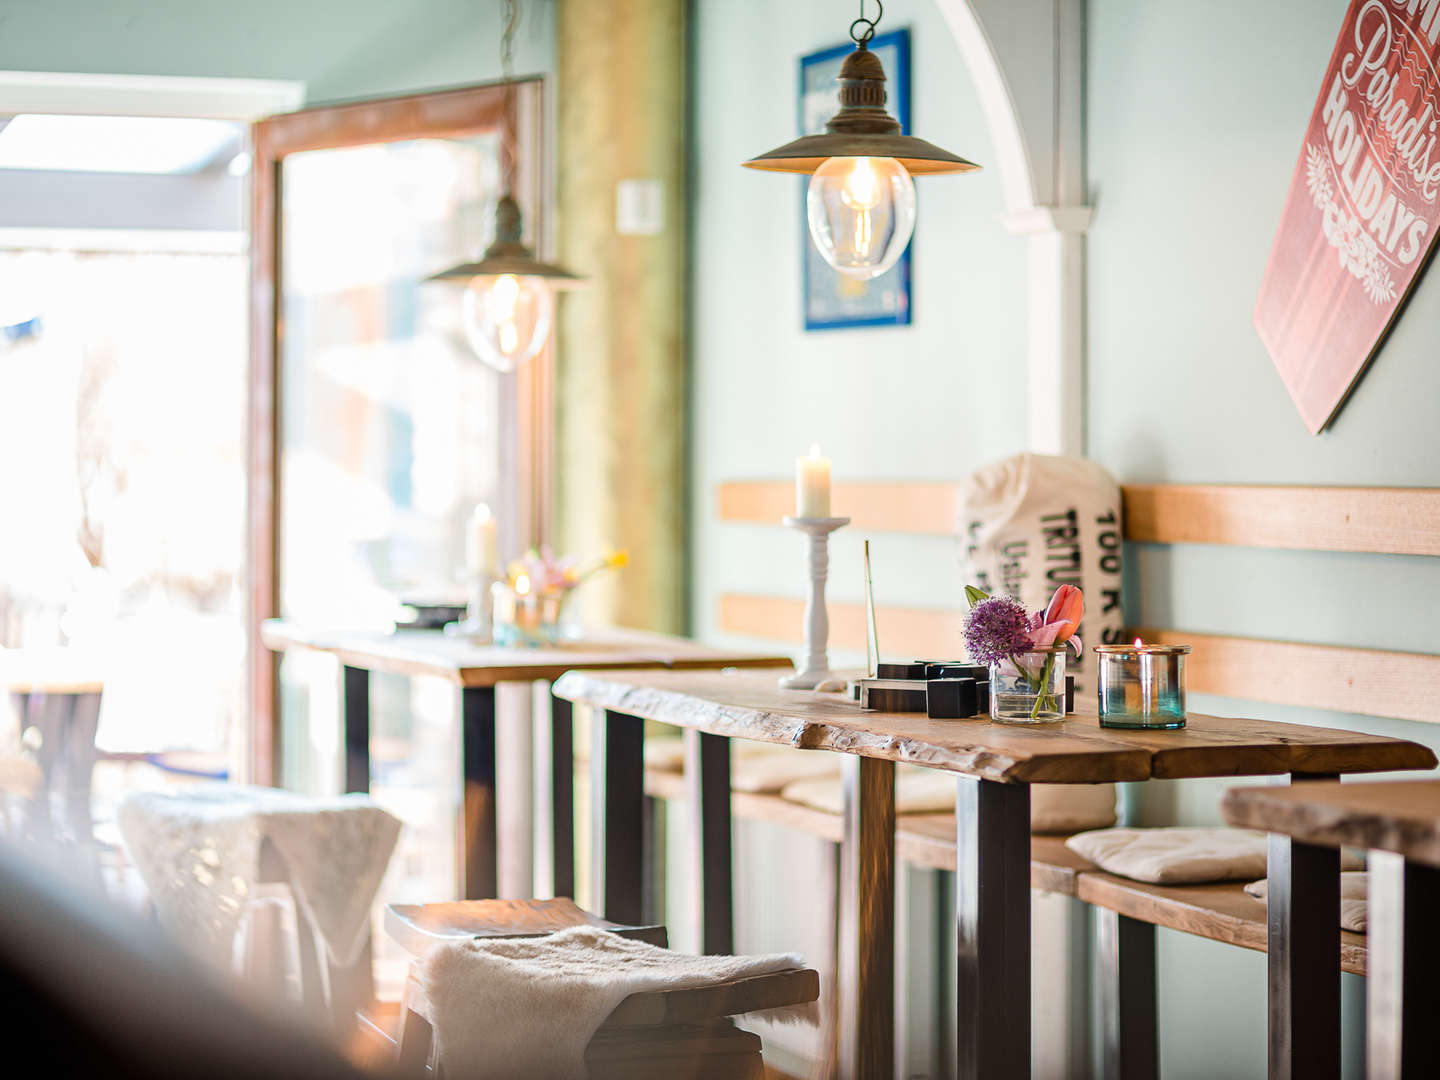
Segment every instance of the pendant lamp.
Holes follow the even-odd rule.
[[[881,61],[868,47],[883,16],[883,5],[877,1],[878,13],[873,20],[864,17],[865,2],[861,0],[861,14],[849,27],[856,48],[844,61],[838,79],[840,108],[821,134],[804,136],[743,163],[747,168],[812,175],[807,194],[807,219],[812,240],[826,262],[851,278],[869,281],[892,267],[907,247],[917,218],[913,175],[968,172],[981,166],[917,137],[903,134],[899,122],[886,111],[885,73]]]
[[[482,361],[502,372],[510,372],[539,353],[548,338],[553,321],[554,291],[583,286],[584,280],[559,265],[542,261],[523,242],[523,218],[513,192],[516,170],[516,143],[514,110],[513,37],[520,18],[517,0],[507,0],[501,54],[505,95],[502,145],[503,193],[495,207],[494,239],[479,261],[458,264],[425,279],[463,284],[462,324],[472,348]]]

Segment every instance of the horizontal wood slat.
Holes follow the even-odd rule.
[[[1257,701],[1427,722],[1440,722],[1440,656],[1434,655],[1205,635],[1164,629],[1138,628],[1134,633],[1156,644],[1190,643],[1194,650],[1187,669],[1189,691]]]
[[[1200,634],[1157,628],[1139,628],[1126,632],[1159,644],[1188,643],[1195,649],[1188,666],[1188,688],[1193,692],[1248,700],[1426,722],[1440,722],[1440,655],[1305,644]],[[962,652],[959,613],[937,609],[881,607],[876,610],[879,636],[886,657],[929,657]],[[801,642],[804,601],[794,598],[725,593],[720,599],[720,630],[778,642]],[[832,649],[862,651],[865,645],[863,604],[829,603]]]
[[[1126,539],[1145,542],[1218,544],[1273,548],[1440,556],[1440,489],[1238,486],[1126,485],[1123,489]]]
[[[887,532],[948,535],[955,534],[958,505],[958,486],[953,483],[917,483],[878,482],[874,483],[839,483],[832,487],[831,507],[833,515],[851,518],[852,527]],[[795,484],[782,481],[723,482],[718,488],[719,516],[722,521],[778,525],[784,516],[794,514],[796,507]]]
[[[884,607],[876,609],[877,632],[886,656],[928,657],[964,651],[961,636],[961,616],[958,612],[934,609]],[[798,598],[744,594],[723,594],[720,598],[719,623],[722,631],[777,642],[801,643],[803,637],[804,600]],[[829,644],[831,649],[863,652],[866,646],[864,604],[831,602],[827,603],[830,627]]]
[[[1162,543],[1200,543],[1273,548],[1440,556],[1440,488],[1372,488],[1135,484],[1122,486],[1126,539]],[[932,535],[955,535],[960,492],[957,483],[836,483],[831,496],[834,514],[851,517],[854,527],[878,531]],[[719,519],[726,522],[776,524],[794,509],[794,485],[783,481],[724,482],[718,489]]]

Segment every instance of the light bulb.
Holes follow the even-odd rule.
[[[553,298],[549,285],[541,277],[505,275],[477,277],[471,281],[464,294],[463,323],[468,340],[481,360],[500,371],[511,371],[540,352],[548,336],[553,310]]]
[[[913,233],[916,215],[915,185],[907,170],[894,158],[838,157],[827,159],[812,175],[807,194],[807,215],[811,237],[824,260],[842,273],[859,280],[873,279],[892,267],[902,255]]]

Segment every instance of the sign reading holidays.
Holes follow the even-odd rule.
[[[1440,106],[1437,96],[1440,24],[1440,0],[1352,0],[1314,108],[1255,308],[1254,323],[1310,433],[1317,433],[1333,421],[1400,311],[1433,248],[1440,211]]]

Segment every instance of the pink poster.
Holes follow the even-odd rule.
[[[1440,216],[1440,103],[1437,99],[1440,25],[1440,0],[1351,0],[1312,114],[1255,308],[1254,323],[1309,431],[1316,434],[1332,421],[1379,347],[1431,253]]]

